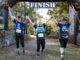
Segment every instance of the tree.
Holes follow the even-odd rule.
[[[54,16],[55,18],[62,19],[62,17],[63,15],[68,18],[69,16],[69,4],[66,0],[66,2],[56,2],[56,6],[54,10],[53,8],[53,11],[49,10],[48,14]]]
[[[18,2],[13,8],[15,12],[16,17],[18,15],[23,15],[28,14],[30,17],[33,22],[36,18],[35,15],[36,17],[36,13],[33,8],[28,8],[28,6],[22,2]]]

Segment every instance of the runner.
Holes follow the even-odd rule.
[[[23,26],[24,34],[27,34],[27,25],[28,19],[27,21],[26,16],[23,17],[23,21],[24,27]]]
[[[15,24],[15,35],[16,45],[18,55],[20,52],[19,42],[20,42],[22,47],[23,53],[24,54],[25,54],[24,45],[24,35],[23,31],[25,31],[22,29],[26,27],[27,26],[24,27],[24,22],[23,24],[22,20],[20,16],[19,15],[16,20],[15,14],[13,17],[13,14],[11,13],[13,13],[11,8],[9,8],[9,16],[11,19],[11,21],[12,19]],[[28,20],[28,21],[32,23],[32,22],[29,16],[27,16]]]
[[[23,53],[24,54],[25,54],[24,45],[24,40],[23,27],[23,23],[20,16],[18,16],[16,20],[14,18],[13,22],[15,23],[15,35],[16,45],[18,55],[20,52],[20,48],[19,44],[20,42],[22,47]]]
[[[40,20],[39,23],[34,25],[36,31],[37,43],[37,56],[40,56],[40,50],[41,50],[42,54],[45,48],[45,24],[42,24],[42,22]],[[41,48],[42,48],[43,49],[41,49]]]
[[[63,18],[63,21],[62,22],[58,21],[56,21],[56,22],[60,29],[60,33],[59,38],[60,45],[61,47],[60,46],[61,59],[64,60],[64,58],[65,48],[66,48],[69,36],[69,28],[70,24],[67,19]]]

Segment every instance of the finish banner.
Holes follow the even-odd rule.
[[[55,2],[29,2],[29,7],[32,8],[54,8],[55,6]]]

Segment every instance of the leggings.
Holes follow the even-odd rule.
[[[16,48],[19,48],[19,44],[20,42],[23,49],[24,47],[24,36],[16,36]]]
[[[66,48],[67,46],[68,39],[59,39],[60,44],[62,48]]]
[[[42,50],[42,53],[45,47],[45,39],[37,39],[37,52],[40,52],[40,48],[42,48],[41,52]]]

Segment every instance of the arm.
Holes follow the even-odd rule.
[[[37,24],[34,24],[34,28],[36,29],[37,28]]]
[[[29,16],[27,16],[28,21],[32,23],[32,22]]]
[[[69,23],[70,26],[73,21],[71,20],[70,20],[68,23]]]
[[[28,22],[32,23],[33,27],[34,25],[34,23],[32,22],[30,17],[28,15],[27,18]]]
[[[58,20],[54,20],[57,25],[58,25],[58,27],[61,22]]]
[[[14,18],[13,22],[16,23],[16,20]]]
[[[16,17],[12,15],[12,10],[13,9],[9,8],[9,16],[11,20],[15,23],[16,21]]]
[[[43,24],[45,28],[46,26],[45,22],[44,24]]]

